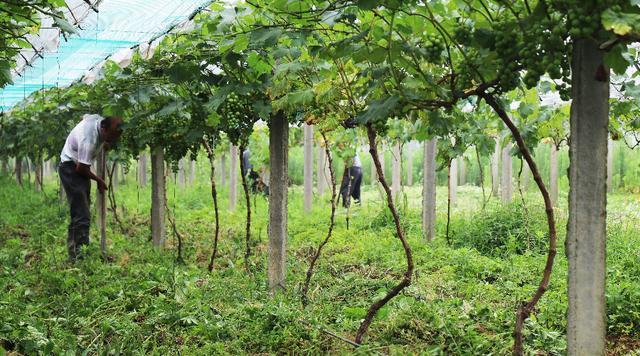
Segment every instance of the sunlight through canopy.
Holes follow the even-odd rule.
[[[146,44],[176,26],[187,21],[196,11],[212,2],[207,0],[184,1],[180,0],[114,0],[92,1],[93,8],[86,2],[81,0],[67,1],[68,8],[65,12],[70,23],[76,25],[76,33],[67,35],[65,40],[58,29],[51,27],[51,19],[43,20],[43,27],[38,36],[33,36],[30,40],[34,48],[23,52],[13,76],[14,83],[0,90],[0,110],[8,110],[35,91],[56,86],[65,87],[84,77],[90,70],[110,56],[117,53],[116,61],[126,62],[131,52],[126,50],[139,44]]]

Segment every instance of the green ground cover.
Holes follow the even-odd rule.
[[[329,217],[328,196],[316,198],[312,214],[303,214],[301,188],[293,187],[290,192],[289,247],[287,292],[270,299],[266,284],[267,201],[256,196],[252,230],[254,245],[250,275],[244,270],[244,209],[241,201],[236,212],[227,211],[226,194],[222,193],[222,231],[217,269],[211,274],[206,269],[213,239],[213,213],[206,179],[202,176],[195,185],[187,188],[168,185],[169,210],[176,215],[177,228],[185,239],[185,265],[175,264],[175,239],[168,228],[169,249],[162,251],[153,250],[149,241],[149,188],[141,189],[132,180],[115,191],[127,232],[123,234],[111,218],[109,222],[109,250],[115,261],[103,264],[94,233],[89,258],[73,266],[66,262],[65,242],[67,210],[58,200],[56,182],[49,182],[44,195],[15,185],[5,177],[0,180],[0,353],[19,354],[316,354],[320,353],[459,354],[510,354],[516,303],[531,296],[541,276],[545,257],[546,227],[542,206],[535,192],[526,193],[526,212],[517,193],[512,205],[502,206],[493,198],[483,212],[480,187],[461,186],[451,220],[451,247],[445,242],[446,199],[438,198],[438,239],[429,245],[421,239],[420,187],[406,188],[400,210],[416,260],[415,282],[380,312],[362,346],[357,349],[319,329],[352,339],[369,305],[391,287],[404,271],[403,250],[394,235],[393,225],[376,189],[366,185],[363,205],[351,208],[349,230],[346,226],[347,211],[339,210],[335,232],[320,260],[309,292],[310,302],[306,309],[301,308],[300,289],[312,251],[325,235]],[[608,263],[607,290],[609,353],[626,354],[640,351],[640,196],[631,194],[613,194],[609,198],[607,259]],[[564,255],[565,205],[556,209],[559,232],[559,249],[551,284],[525,328],[527,353],[563,354],[565,350],[567,261]],[[438,197],[446,197],[446,189],[439,188]]]

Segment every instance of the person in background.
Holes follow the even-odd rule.
[[[360,204],[361,200],[362,167],[358,153],[352,158],[352,163],[350,167],[346,168],[344,172],[340,189],[340,194],[342,198],[342,204],[346,209],[350,204],[351,197],[355,200],[356,204]]]
[[[244,176],[249,178],[251,190],[254,194],[259,192],[267,196],[269,195],[269,188],[264,182],[259,173],[254,170],[254,166],[250,162],[250,149],[245,149],[242,156],[244,168],[242,172]]]
[[[91,185],[90,180],[96,181],[98,189],[102,194],[107,188],[105,181],[90,171],[91,165],[103,147],[108,148],[121,136],[123,120],[118,117],[110,117],[104,118],[99,115],[84,115],[81,122],[70,132],[61,153],[61,163],[59,167],[59,174],[62,185],[66,193],[70,208],[70,222],[68,228],[67,244],[70,263],[82,258],[82,246],[89,246],[90,216],[90,191]]]
[[[250,161],[250,151],[248,148],[244,150],[242,155],[243,165],[242,175],[246,177],[249,173],[253,171],[253,166]]]

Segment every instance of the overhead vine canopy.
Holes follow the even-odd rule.
[[[0,110],[6,111],[35,91],[45,88],[68,85],[79,80],[106,58],[116,53],[125,58],[132,47],[150,42],[177,26],[189,20],[195,12],[211,2],[207,0],[188,1],[174,0],[120,0],[100,1],[78,0],[70,1],[55,0],[3,2],[0,6],[0,28],[14,34],[10,36],[3,30],[5,44],[0,55],[0,88],[4,84],[9,84],[0,90]],[[38,32],[40,21],[33,20],[50,14],[55,16],[42,20],[41,36],[65,36],[58,40],[60,46],[46,46],[44,40],[26,36]],[[27,48],[32,53],[20,55],[21,48]],[[46,30],[52,30],[55,25],[55,34],[46,34]],[[13,24],[12,18],[19,20],[19,25]]]
[[[17,61],[21,59],[25,62],[29,60],[20,52],[24,49],[31,48],[35,52],[39,49],[30,41],[41,25],[43,16],[49,16],[50,23],[61,27],[72,28],[66,21],[64,14],[56,9],[66,5],[64,0],[40,0],[34,1],[14,0],[0,2],[0,87],[1,87],[11,82],[11,69],[15,67]]]

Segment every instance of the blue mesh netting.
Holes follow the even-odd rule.
[[[43,58],[37,58],[18,76],[14,76],[14,83],[0,90],[0,110],[8,110],[33,92],[45,88],[57,86],[64,87],[81,78],[87,71],[110,55],[122,49],[146,42],[162,34],[175,25],[184,22],[195,11],[211,2],[206,0],[104,0],[99,4],[98,13],[92,12],[83,20],[76,34],[69,35],[66,41],[62,40],[57,51],[43,54]]]

